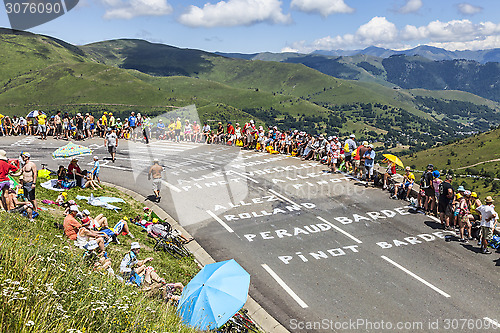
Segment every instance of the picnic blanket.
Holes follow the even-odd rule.
[[[62,189],[56,188],[57,183],[57,179],[52,179],[40,184],[43,188],[45,188],[49,190],[57,191],[61,191],[61,192],[66,190],[67,189]]]
[[[87,203],[93,206],[101,207],[112,210],[121,210],[121,208],[110,204],[111,203],[125,203],[124,199],[119,198],[111,197],[100,196],[102,197],[94,197],[92,192],[90,196],[90,197],[83,196],[79,195],[75,198],[78,200],[87,200]]]

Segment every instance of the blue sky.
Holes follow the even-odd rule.
[[[275,52],[287,51],[310,52],[317,49],[329,50],[336,49],[358,49],[373,45],[393,49],[404,49],[425,44],[452,50],[500,48],[500,0],[466,0],[468,2],[445,0],[224,0],[80,0],[79,6],[61,17],[29,31],[53,36],[75,44],[83,44],[110,39],[123,38],[138,38],[185,48],[193,48],[211,51],[253,53],[266,51]],[[10,27],[5,10],[0,10],[0,27]]]

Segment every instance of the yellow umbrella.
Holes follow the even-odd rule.
[[[402,162],[397,156],[390,154],[384,154],[382,155],[390,161],[394,163],[402,168],[404,168],[404,166]]]

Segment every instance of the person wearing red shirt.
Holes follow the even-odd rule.
[[[7,200],[8,190],[10,187],[10,180],[7,175],[18,171],[18,168],[8,162],[8,159],[4,150],[0,150],[0,191],[2,192],[1,197],[2,206],[4,210],[8,211]]]
[[[86,176],[86,172],[82,172],[82,171],[78,164],[78,160],[76,158],[72,159],[67,169],[69,177],[73,176],[76,181],[77,185],[77,186],[81,187],[82,185],[82,181]]]

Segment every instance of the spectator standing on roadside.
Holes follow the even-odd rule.
[[[180,142],[180,136],[182,128],[182,123],[180,118],[178,117],[175,123],[175,142]]]
[[[118,137],[116,134],[116,130],[109,128],[108,129],[107,134],[106,134],[104,142],[104,146],[107,147],[112,159],[113,164],[114,163],[116,158],[116,151],[118,144]]]
[[[355,141],[354,142],[355,136],[356,135],[352,134],[348,137],[350,138],[346,140],[345,145],[344,151],[345,159],[345,165],[347,169],[347,170],[350,174],[354,171],[350,171],[351,168],[354,169],[352,161],[352,153],[357,149],[357,145]]]
[[[38,131],[40,135],[40,139],[45,140],[47,139],[47,129],[46,122],[47,116],[44,114],[42,113],[37,116],[38,124]]]
[[[23,152],[21,156],[23,160],[24,164],[21,170],[23,178],[23,187],[25,199],[31,202],[34,208],[34,211],[37,212],[38,208],[35,195],[36,182],[37,178],[37,168],[34,162],[30,161],[30,154],[27,152]]]
[[[76,136],[76,140],[84,140],[84,119],[81,114],[82,113],[77,113],[76,120],[76,128],[77,132]]]
[[[135,116],[135,112],[131,112],[131,114],[128,118],[128,123],[131,133],[131,138],[134,142],[137,138],[137,133],[136,129],[137,125],[137,119]]]
[[[425,198],[419,191],[417,200],[418,204],[417,203],[417,208],[423,208],[427,212],[434,210],[435,201],[435,197],[433,185],[433,180],[434,176],[433,175],[434,167],[432,164],[428,164],[426,172],[424,172],[421,178],[420,185],[420,189],[424,192]],[[421,201],[422,197],[424,202],[423,207],[420,206]]]
[[[55,134],[55,139],[61,139],[62,129],[62,124],[61,111],[58,111],[56,115],[54,116]]]
[[[148,173],[148,180],[151,180],[151,176],[153,179],[153,183],[152,185],[153,193],[157,202],[159,202],[161,198],[160,196],[160,192],[162,183],[162,177],[161,172],[162,174],[163,169],[159,164],[159,163],[158,159],[155,159]]]
[[[492,239],[496,223],[497,223],[498,215],[495,211],[495,208],[493,204],[493,198],[489,195],[485,200],[486,205],[482,205],[476,208],[476,211],[481,214],[481,232],[482,236],[481,241],[481,250],[483,254],[492,254],[487,248],[489,241]]]
[[[373,176],[374,161],[376,154],[374,150],[372,149],[374,148],[372,144],[368,145],[368,150],[364,153],[363,157],[365,160],[365,180],[368,181],[372,180]]]
[[[445,230],[450,230],[450,220],[453,216],[453,212],[452,205],[454,196],[454,192],[453,188],[451,184],[453,177],[451,174],[448,174],[445,181],[440,184],[439,189],[439,202],[438,211],[440,215],[441,222]]]

